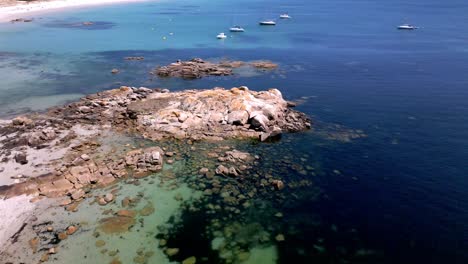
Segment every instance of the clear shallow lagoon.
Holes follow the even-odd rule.
[[[379,258],[370,260],[348,259],[351,263],[467,263],[468,233],[468,103],[468,35],[464,30],[468,24],[468,2],[457,0],[447,3],[436,1],[287,1],[227,1],[186,0],[153,2],[80,9],[42,15],[32,23],[0,24],[0,116],[6,116],[43,108],[78,98],[82,95],[123,85],[157,87],[176,89],[247,85],[252,89],[280,88],[287,99],[309,98],[297,108],[313,116],[319,131],[327,131],[336,123],[348,128],[363,130],[367,137],[344,143],[327,139],[317,132],[289,135],[281,143],[258,147],[268,153],[281,153],[284,149],[295,151],[297,158],[308,154],[308,161],[321,171],[312,180],[322,191],[319,202],[305,198],[292,202],[286,211],[292,224],[294,219],[306,219],[297,235],[290,235],[278,249],[278,263],[341,263],[342,248],[350,250],[365,248],[379,253]],[[156,66],[197,56],[207,59],[224,57],[243,60],[268,59],[280,63],[280,70],[263,75],[226,77],[191,81],[157,79],[147,73]],[[275,28],[257,27],[258,19],[278,16],[281,12],[289,12],[293,19],[289,21],[280,21]],[[215,40],[216,34],[225,30],[233,24],[241,24],[247,31],[222,41]],[[405,22],[413,23],[423,28],[412,32],[397,31],[394,27]],[[84,29],[74,25],[84,21],[102,21],[95,26]],[[313,247],[319,238],[324,240],[325,254]],[[125,56],[145,56],[145,61],[123,61]],[[115,76],[110,73],[111,68],[121,68],[121,73]],[[289,178],[301,177],[291,170]],[[357,235],[348,235],[351,229]]]

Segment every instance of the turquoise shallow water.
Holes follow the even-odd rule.
[[[467,35],[462,31],[468,23],[466,2],[457,0],[444,3],[437,1],[288,1],[224,1],[186,0],[154,2],[80,9],[59,13],[44,14],[32,24],[0,24],[0,115],[7,116],[59,104],[93,92],[125,85],[178,89],[246,85],[255,90],[278,87],[288,99],[309,98],[298,109],[314,116],[318,132],[290,135],[280,143],[259,147],[269,154],[287,149],[299,156],[308,155],[307,161],[322,171],[313,181],[324,192],[319,203],[305,197],[288,205],[289,223],[302,227],[296,235],[288,238],[286,246],[278,247],[278,262],[285,263],[293,259],[298,263],[335,263],[341,261],[342,249],[371,248],[384,256],[368,263],[467,263],[468,184],[466,180],[468,148],[468,89],[468,64]],[[237,76],[190,81],[156,79],[147,73],[156,66],[195,56],[205,58],[228,58],[245,60],[268,59],[281,63],[280,70],[265,74],[245,73]],[[369,136],[346,143],[326,140],[322,135],[338,130],[335,124],[354,129],[361,129]],[[293,19],[289,21],[280,21],[276,27],[263,28],[256,25],[259,19],[277,16],[280,12],[289,12]],[[241,24],[247,31],[220,42],[214,38],[233,24]],[[422,28],[412,32],[396,31],[395,26],[405,22],[414,23]],[[325,239],[325,255],[316,254],[319,250],[313,247],[319,238]],[[101,22],[87,29],[76,27],[75,23],[88,20]],[[123,61],[124,56],[144,56],[146,60],[139,62]],[[119,75],[109,74],[112,68],[122,69]],[[292,170],[287,177],[301,177]],[[357,230],[355,236],[341,230]],[[180,235],[175,232],[173,241],[179,241]],[[314,225],[317,216],[322,224]]]

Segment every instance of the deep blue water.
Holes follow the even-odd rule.
[[[301,202],[291,208],[290,214],[319,214],[325,221],[342,229],[357,229],[360,237],[356,240],[330,236],[334,243],[359,244],[382,252],[386,256],[375,263],[468,263],[468,90],[468,35],[465,29],[468,24],[468,2],[457,0],[447,2],[430,0],[392,1],[297,0],[285,1],[242,0],[232,1],[182,0],[74,10],[59,14],[45,14],[33,24],[0,24],[0,76],[4,84],[0,86],[0,114],[4,116],[22,112],[40,104],[45,107],[92,92],[117,87],[121,84],[176,89],[246,85],[255,90],[278,87],[288,99],[309,98],[297,108],[314,117],[319,127],[337,123],[351,129],[362,129],[367,137],[345,143],[321,139],[313,132],[288,136],[288,146],[300,154],[308,154],[320,164],[323,172],[315,181],[323,190],[324,196],[320,203]],[[190,57],[215,58],[225,57],[244,60],[267,59],[280,63],[280,70],[265,74],[190,81],[157,79],[147,74],[155,66]],[[276,27],[262,28],[255,25],[259,19],[273,17],[286,10],[294,19],[280,22]],[[243,25],[248,31],[221,42],[213,37],[234,23]],[[394,27],[405,22],[414,23],[422,28],[411,32],[398,31]],[[79,21],[102,21],[94,28],[83,29],[72,25]],[[143,62],[122,61],[124,56],[146,56]],[[109,73],[112,68],[119,68],[123,72],[115,77]],[[308,241],[293,240],[289,245],[297,246]],[[287,253],[280,258],[282,263],[288,263]],[[322,263],[336,263],[330,259],[323,259]],[[308,262],[298,258],[297,263]]]

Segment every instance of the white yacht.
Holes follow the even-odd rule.
[[[417,27],[409,24],[404,24],[397,27],[397,28],[401,30],[412,30],[417,29]]]
[[[220,33],[217,35],[217,39],[224,39],[228,37],[224,34],[226,33]]]
[[[285,14],[281,14],[280,17],[280,19],[290,19],[291,18],[286,12]]]
[[[232,32],[243,32],[245,31],[244,28],[243,28],[240,26],[236,26],[238,25],[234,26],[229,29],[231,33]]]
[[[276,22],[272,20],[263,20],[265,21],[260,21],[259,24],[262,25],[271,26],[275,26],[276,24]]]

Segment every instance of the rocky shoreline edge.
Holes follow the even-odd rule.
[[[161,140],[175,140],[188,146],[199,141],[219,142],[228,139],[251,139],[261,141],[277,140],[284,132],[296,132],[310,129],[311,121],[305,114],[292,109],[295,104],[284,100],[280,91],[276,89],[256,92],[244,86],[227,89],[217,87],[209,90],[189,90],[177,92],[171,92],[165,89],[153,89],[122,86],[118,89],[110,90],[87,96],[79,101],[63,106],[52,108],[47,113],[22,116],[0,122],[0,197],[6,200],[25,194],[32,203],[49,198],[58,199],[58,204],[70,212],[77,211],[82,200],[91,197],[90,190],[108,186],[122,179],[139,179],[160,171],[165,164],[172,164],[177,156],[167,148],[157,146]],[[231,164],[221,164],[214,169],[200,168],[199,174],[211,176],[241,177],[242,171],[247,169],[255,159],[251,154],[232,149],[219,156],[217,161]],[[143,146],[126,152],[118,151],[108,151],[105,141],[107,137],[121,133],[154,142],[153,146]],[[114,200],[112,192],[95,198],[98,205],[105,205]],[[3,239],[13,243],[24,226],[19,224],[18,230],[12,229]],[[284,189],[284,183],[279,180],[270,179],[268,183],[276,190]],[[113,153],[103,156],[99,153]]]

